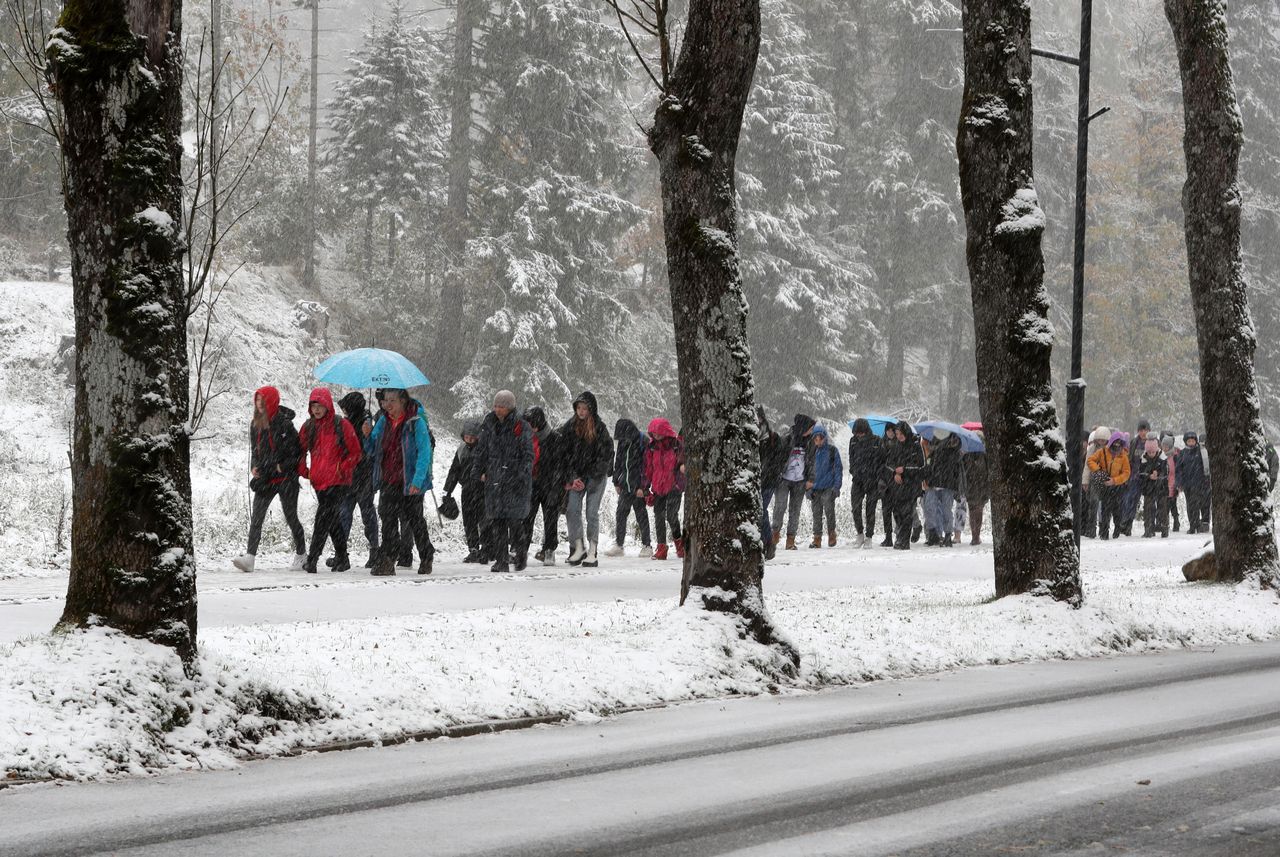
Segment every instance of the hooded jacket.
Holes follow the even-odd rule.
[[[900,421],[894,428],[902,431],[905,437],[904,442],[895,442],[886,455],[886,462],[882,471],[886,473],[885,481],[889,490],[894,492],[899,499],[918,496],[921,490],[921,485],[925,462],[924,452],[919,439],[910,425],[904,421]],[[901,485],[895,482],[894,478],[899,467],[903,469]]]
[[[433,446],[430,429],[423,406],[416,400],[410,400],[406,405],[399,433],[403,465],[402,483],[404,495],[409,495],[415,486],[421,493],[432,489]],[[372,449],[373,482],[375,487],[381,487],[383,480],[382,467],[384,441],[389,432],[390,418],[384,410],[376,422],[370,438]]]
[[[584,391],[574,402],[574,409],[580,403],[586,404],[589,410],[588,420],[594,420],[595,440],[590,442],[576,432],[577,417],[575,412],[560,430],[563,453],[563,483],[568,484],[580,478],[584,483],[608,476],[613,457],[613,442],[607,429],[599,417],[596,397],[589,391]]]
[[[848,454],[848,468],[851,484],[864,491],[874,489],[880,476],[880,471],[884,463],[884,449],[882,441],[871,432],[869,422],[863,418],[859,418],[854,421],[853,430],[854,434],[849,443]]]
[[[814,443],[813,456],[813,469],[812,488],[814,492],[833,489],[839,492],[843,484],[843,465],[839,451],[831,440],[824,426],[816,425],[811,432],[811,438],[823,437],[825,442],[820,446]]]
[[[1106,447],[1110,438],[1111,430],[1104,426],[1097,426],[1089,436],[1085,451],[1086,463],[1097,451]],[[1083,471],[1082,478],[1082,486],[1086,487],[1090,485],[1092,470],[1086,466]]]
[[[1156,496],[1167,495],[1169,470],[1166,458],[1159,450],[1158,442],[1155,442],[1156,449],[1153,455],[1148,445],[1139,459],[1138,478],[1141,484],[1143,493]]]
[[[1088,467],[1095,474],[1105,477],[1110,477],[1110,486],[1117,486],[1125,484],[1129,480],[1131,473],[1130,458],[1125,448],[1126,442],[1124,434],[1120,432],[1113,432],[1107,446],[1096,451],[1088,460]],[[1121,448],[1113,453],[1113,448],[1118,443]]]
[[[1178,489],[1191,494],[1199,495],[1209,491],[1210,487],[1210,480],[1203,461],[1202,448],[1198,443],[1198,436],[1193,432],[1187,432],[1184,436],[1184,442],[1189,439],[1195,439],[1197,443],[1195,447],[1187,446],[1178,453],[1175,466],[1176,484]]]
[[[673,492],[682,490],[682,481],[679,469],[684,459],[683,443],[668,420],[660,417],[652,420],[647,427],[650,440],[644,455],[644,484],[654,496],[665,496]]]
[[[265,491],[269,486],[281,484],[289,480],[297,480],[301,450],[297,431],[292,423],[296,413],[289,408],[280,406],[280,394],[275,387],[265,386],[256,390],[255,395],[263,398],[268,425],[265,429],[255,428],[251,420],[249,432],[251,455],[251,470],[256,468],[260,476],[250,478],[250,486],[255,492]]]
[[[944,439],[938,440],[931,444],[926,478],[930,488],[946,489],[960,491],[962,480],[961,457],[961,442],[959,437],[954,434]]]
[[[776,488],[782,474],[786,462],[787,444],[783,436],[772,430],[762,406],[757,406],[757,416],[761,434],[759,446],[761,466],[761,486],[764,491]]]
[[[299,433],[299,442],[304,454],[299,460],[298,471],[301,476],[309,479],[315,491],[323,491],[336,486],[351,485],[355,469],[362,456],[362,448],[354,428],[349,421],[335,413],[331,392],[326,388],[320,387],[313,390],[309,399],[309,405],[318,403],[326,410],[325,415],[319,419],[308,418]],[[309,453],[310,463],[306,462]]]
[[[483,485],[474,466],[474,458],[475,446],[467,444],[465,440],[457,448],[444,485],[445,494],[450,494],[460,483],[465,494],[482,490]],[[481,428],[481,421],[472,419],[464,422],[460,434],[461,439],[470,436],[479,439]]]
[[[559,433],[550,426],[542,408],[533,405],[524,412],[523,417],[534,431],[538,446],[538,453],[533,475],[534,493],[538,498],[556,497],[562,489],[564,481],[564,447],[563,440]]]
[[[532,474],[534,458],[533,428],[514,411],[501,420],[491,411],[484,419],[474,453],[474,466],[476,474],[484,477],[485,513],[491,519],[524,519],[528,514],[532,490]]]
[[[643,490],[645,486],[644,469],[646,443],[644,437],[635,423],[628,419],[619,419],[615,425],[614,437],[616,450],[613,467],[613,481],[623,494],[633,497],[637,491]]]
[[[787,451],[783,466],[783,478],[794,471],[793,462],[798,457],[803,459],[799,478],[793,481],[809,482],[813,480],[813,444],[810,434],[817,422],[806,414],[796,413],[789,433],[786,437]]]
[[[362,448],[362,456],[353,474],[352,487],[359,497],[372,491],[372,447],[371,438],[364,435],[366,426],[371,430],[373,426],[373,420],[368,410],[364,395],[358,392],[352,392],[340,399],[338,404],[347,419],[355,429]]]

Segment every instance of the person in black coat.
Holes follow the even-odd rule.
[[[924,504],[928,545],[950,547],[953,543],[953,511],[955,499],[962,486],[961,442],[959,437],[943,429],[938,428],[930,445],[926,470]]]
[[[968,510],[972,545],[981,544],[981,532],[985,507],[990,498],[990,485],[986,452],[971,452],[962,456],[962,464],[964,471],[965,493]]]
[[[880,471],[884,463],[884,449],[880,439],[873,434],[869,422],[864,418],[856,418],[854,422],[852,435],[848,449],[848,467],[853,514],[857,537],[856,547],[869,546],[874,536],[874,523],[879,494]]]
[[[534,406],[525,410],[523,417],[534,431],[535,457],[533,476],[533,488],[529,513],[524,522],[524,542],[531,545],[535,520],[540,509],[543,517],[543,536],[541,547],[534,558],[547,566],[556,565],[555,555],[558,545],[558,521],[564,496],[563,460],[562,439],[558,432],[551,428],[542,408]]]
[[[523,537],[523,524],[530,506],[534,452],[532,427],[515,413],[516,400],[512,392],[504,390],[496,394],[492,411],[484,419],[474,454],[474,467],[484,485],[485,508],[496,557],[491,572],[507,572],[510,568],[508,564],[509,550],[514,551],[514,569],[521,572],[526,567],[528,546]]]
[[[301,570],[306,557],[305,533],[297,513],[299,486],[298,464],[301,457],[301,449],[297,431],[293,423],[295,411],[280,405],[280,394],[275,387],[265,386],[255,392],[253,416],[249,427],[250,457],[250,487],[253,499],[246,554],[233,560],[233,565],[244,572],[254,571],[263,525],[272,500],[278,496],[284,516],[292,536],[295,554],[293,570]]]
[[[887,502],[892,504],[895,529],[897,537],[893,545],[896,550],[909,550],[915,506],[920,495],[925,465],[925,457],[920,441],[909,424],[905,420],[897,423],[895,430],[897,444],[887,456],[882,471],[887,478]]]
[[[1160,450],[1159,443],[1154,437],[1148,437],[1135,474],[1140,486],[1143,499],[1144,529],[1143,538],[1152,538],[1158,531],[1163,538],[1168,536],[1168,462]]]
[[[563,486],[567,493],[566,514],[571,551],[567,563],[587,567],[598,567],[597,549],[599,526],[599,510],[613,458],[613,441],[599,414],[596,397],[589,391],[584,391],[574,402],[574,415],[560,430],[563,447]]]
[[[761,487],[762,513],[760,529],[764,547],[764,555],[766,559],[773,559],[776,553],[776,541],[773,536],[773,528],[770,518],[770,507],[784,468],[788,449],[785,439],[771,428],[763,407],[757,405],[757,419],[760,436],[759,446],[761,466],[760,483]]]
[[[455,452],[444,486],[445,496],[451,496],[456,487],[461,486],[461,512],[468,552],[463,563],[483,562],[484,550],[483,535],[485,528],[485,496],[484,485],[475,466],[475,448],[479,440],[481,429],[481,420],[468,420],[463,423],[461,434],[462,443]]]
[[[624,418],[617,421],[614,429],[615,452],[612,481],[618,496],[615,517],[615,544],[605,552],[607,556],[623,556],[627,519],[634,512],[642,543],[639,556],[644,559],[652,556],[652,550],[644,478],[644,466],[645,438],[633,421]]]
[[[1184,493],[1186,499],[1188,524],[1188,534],[1205,533],[1210,532],[1210,506],[1211,482],[1204,464],[1203,451],[1199,445],[1197,432],[1189,431],[1184,434],[1184,448],[1179,452],[1175,461],[1175,478],[1176,488]]]
[[[344,498],[340,511],[340,524],[348,536],[353,524],[355,507],[360,507],[363,529],[370,548],[370,555],[364,567],[372,568],[376,563],[379,546],[379,521],[376,513],[375,492],[372,480],[373,461],[370,437],[374,423],[363,394],[353,391],[340,399],[339,405],[345,417],[351,422],[362,445],[362,457],[354,472],[351,490]],[[327,563],[333,565],[332,557]]]

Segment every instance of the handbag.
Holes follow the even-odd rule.
[[[460,514],[460,510],[457,501],[450,495],[446,495],[442,501],[438,504],[438,513],[449,520],[456,520]]]

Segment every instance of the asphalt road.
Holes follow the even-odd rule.
[[[598,855],[968,855],[1005,854],[1280,855],[1280,643],[1215,651],[997,667],[831,692],[688,705],[592,723],[251,764],[237,770],[88,785],[33,787],[0,792],[0,855],[356,855],[371,854]]]

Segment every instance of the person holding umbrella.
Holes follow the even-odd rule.
[[[419,574],[431,574],[434,552],[424,514],[424,493],[432,488],[431,473],[433,445],[424,407],[401,388],[384,389],[384,415],[376,424],[371,435],[374,484],[379,486],[379,513],[382,523],[382,550],[378,561],[371,573],[376,576],[393,576],[401,547],[402,523],[406,523],[418,547],[420,558]]]
[[[497,573],[509,572],[509,554],[514,554],[514,571],[523,571],[527,564],[528,543],[524,537],[524,521],[528,513],[532,493],[534,455],[533,428],[515,412],[516,400],[513,392],[503,389],[495,395],[492,411],[485,417],[474,453],[474,468],[485,487],[485,512],[489,521],[495,560],[490,570]]]
[[[896,535],[893,547],[898,550],[909,550],[910,546],[914,510],[922,488],[925,459],[923,448],[910,423],[902,420],[894,427],[897,445],[887,457],[884,467],[888,477],[887,484],[888,488],[887,501],[892,504]]]

